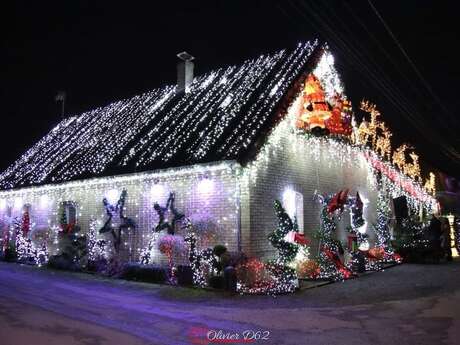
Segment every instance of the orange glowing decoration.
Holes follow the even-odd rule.
[[[326,124],[325,121],[331,117],[331,112],[325,98],[325,93],[318,79],[313,74],[309,74],[306,81],[303,92],[303,100],[304,98],[303,106],[300,112],[297,123],[298,127],[309,130],[315,128],[315,127],[326,128]]]
[[[342,99],[340,95],[336,95],[334,98],[334,105],[331,113],[331,117],[325,121],[327,128],[331,134],[346,135],[351,135],[351,104],[349,101]]]

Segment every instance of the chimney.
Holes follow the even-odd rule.
[[[184,92],[182,91],[188,92],[189,87],[193,80],[194,74],[193,72],[194,68],[194,63],[191,61],[195,58],[188,53],[184,51],[176,55],[180,60],[177,66],[177,92]]]

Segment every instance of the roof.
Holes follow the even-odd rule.
[[[162,87],[132,98],[116,102],[63,120],[0,175],[0,188],[7,189],[33,185],[151,170],[224,160],[234,160],[243,163],[253,158],[288,101],[286,96],[295,84],[313,65],[322,50],[317,41],[300,44],[290,50],[285,50],[246,61],[241,65],[222,68],[194,78],[188,93],[176,92],[176,85]]]

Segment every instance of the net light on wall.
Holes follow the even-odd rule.
[[[207,175],[198,182],[197,188],[198,192],[202,195],[207,195],[211,194],[214,190],[214,181],[210,178]]]
[[[14,208],[16,209],[20,209],[23,205],[23,201],[22,197],[16,197],[14,200]]]
[[[159,202],[165,196],[166,192],[165,186],[161,184],[157,181],[155,181],[155,182],[152,186],[150,191],[150,195],[152,199],[153,202]]]
[[[119,198],[120,193],[115,189],[110,189],[112,190],[108,190],[105,194],[105,198],[106,197],[108,202],[113,205],[116,204]]]
[[[41,209],[47,208],[50,202],[50,199],[48,195],[47,194],[43,194],[40,198],[40,203],[39,201],[40,208],[43,208]]]

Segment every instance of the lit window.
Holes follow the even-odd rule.
[[[288,189],[283,193],[283,205],[287,213],[292,219],[296,218],[299,230],[300,233],[304,233],[304,223],[303,200],[303,194],[298,192]]]

